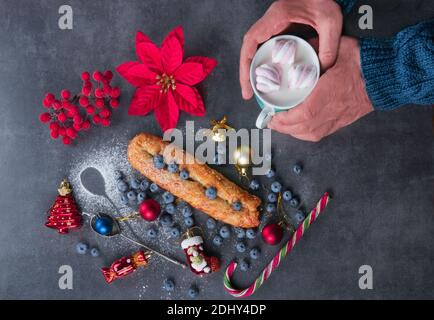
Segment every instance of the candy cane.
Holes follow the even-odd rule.
[[[238,264],[234,261],[230,263],[225,272],[224,279],[224,286],[227,292],[233,296],[239,298],[243,298],[248,297],[257,291],[263,283],[267,280],[270,275],[280,264],[284,257],[286,257],[295,245],[301,238],[305,232],[309,227],[323,211],[327,205],[330,199],[329,195],[326,191],[315,207],[311,211],[300,226],[296,230],[291,238],[279,251],[268,265],[261,273],[259,277],[247,288],[243,290],[235,289],[232,285],[230,279]]]

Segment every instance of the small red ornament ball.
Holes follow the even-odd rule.
[[[139,208],[139,212],[142,218],[147,221],[154,221],[159,217],[161,210],[161,208],[158,202],[152,199],[147,199],[140,204]]]
[[[264,241],[265,242],[270,245],[275,245],[279,244],[283,237],[283,230],[281,226],[277,224],[267,224],[262,230],[261,234]]]

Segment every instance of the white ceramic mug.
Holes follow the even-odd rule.
[[[250,73],[250,80],[254,95],[258,103],[262,110],[257,119],[256,126],[261,129],[265,128],[276,112],[286,111],[296,106],[305,100],[313,90],[319,78],[320,72],[320,66],[318,57],[315,51],[310,44],[303,39],[292,35],[281,35],[273,38],[264,43],[258,50],[255,55],[251,64]],[[281,69],[282,81],[280,90],[272,93],[260,93],[256,88],[256,78],[255,71],[257,67],[265,63],[271,63],[272,59],[272,50],[277,40],[287,40],[290,39],[296,41],[297,49],[294,64],[311,64],[316,68],[317,74],[315,83],[312,87],[303,89],[288,89],[288,77],[289,65],[279,66]]]

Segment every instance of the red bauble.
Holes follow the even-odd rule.
[[[147,199],[140,204],[139,208],[139,212],[142,218],[147,221],[154,221],[158,218],[159,214],[160,216],[161,208],[158,202],[152,199]]]
[[[270,245],[275,245],[279,244],[283,237],[283,231],[282,227],[278,224],[267,224],[262,230],[261,234],[264,241],[265,242]]]

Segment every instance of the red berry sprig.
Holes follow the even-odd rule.
[[[113,110],[119,106],[119,99],[121,92],[120,87],[111,87],[111,82],[113,78],[113,74],[109,69],[103,73],[95,71],[92,76],[97,85],[93,86],[89,72],[83,72],[81,78],[83,81],[81,92],[74,96],[72,96],[70,91],[65,89],[61,91],[59,100],[51,93],[47,93],[42,102],[47,111],[41,114],[39,118],[41,123],[49,123],[50,134],[53,139],[57,139],[62,136],[62,142],[66,145],[70,145],[77,137],[79,132],[89,130],[92,124],[106,127],[110,126],[110,120]]]

